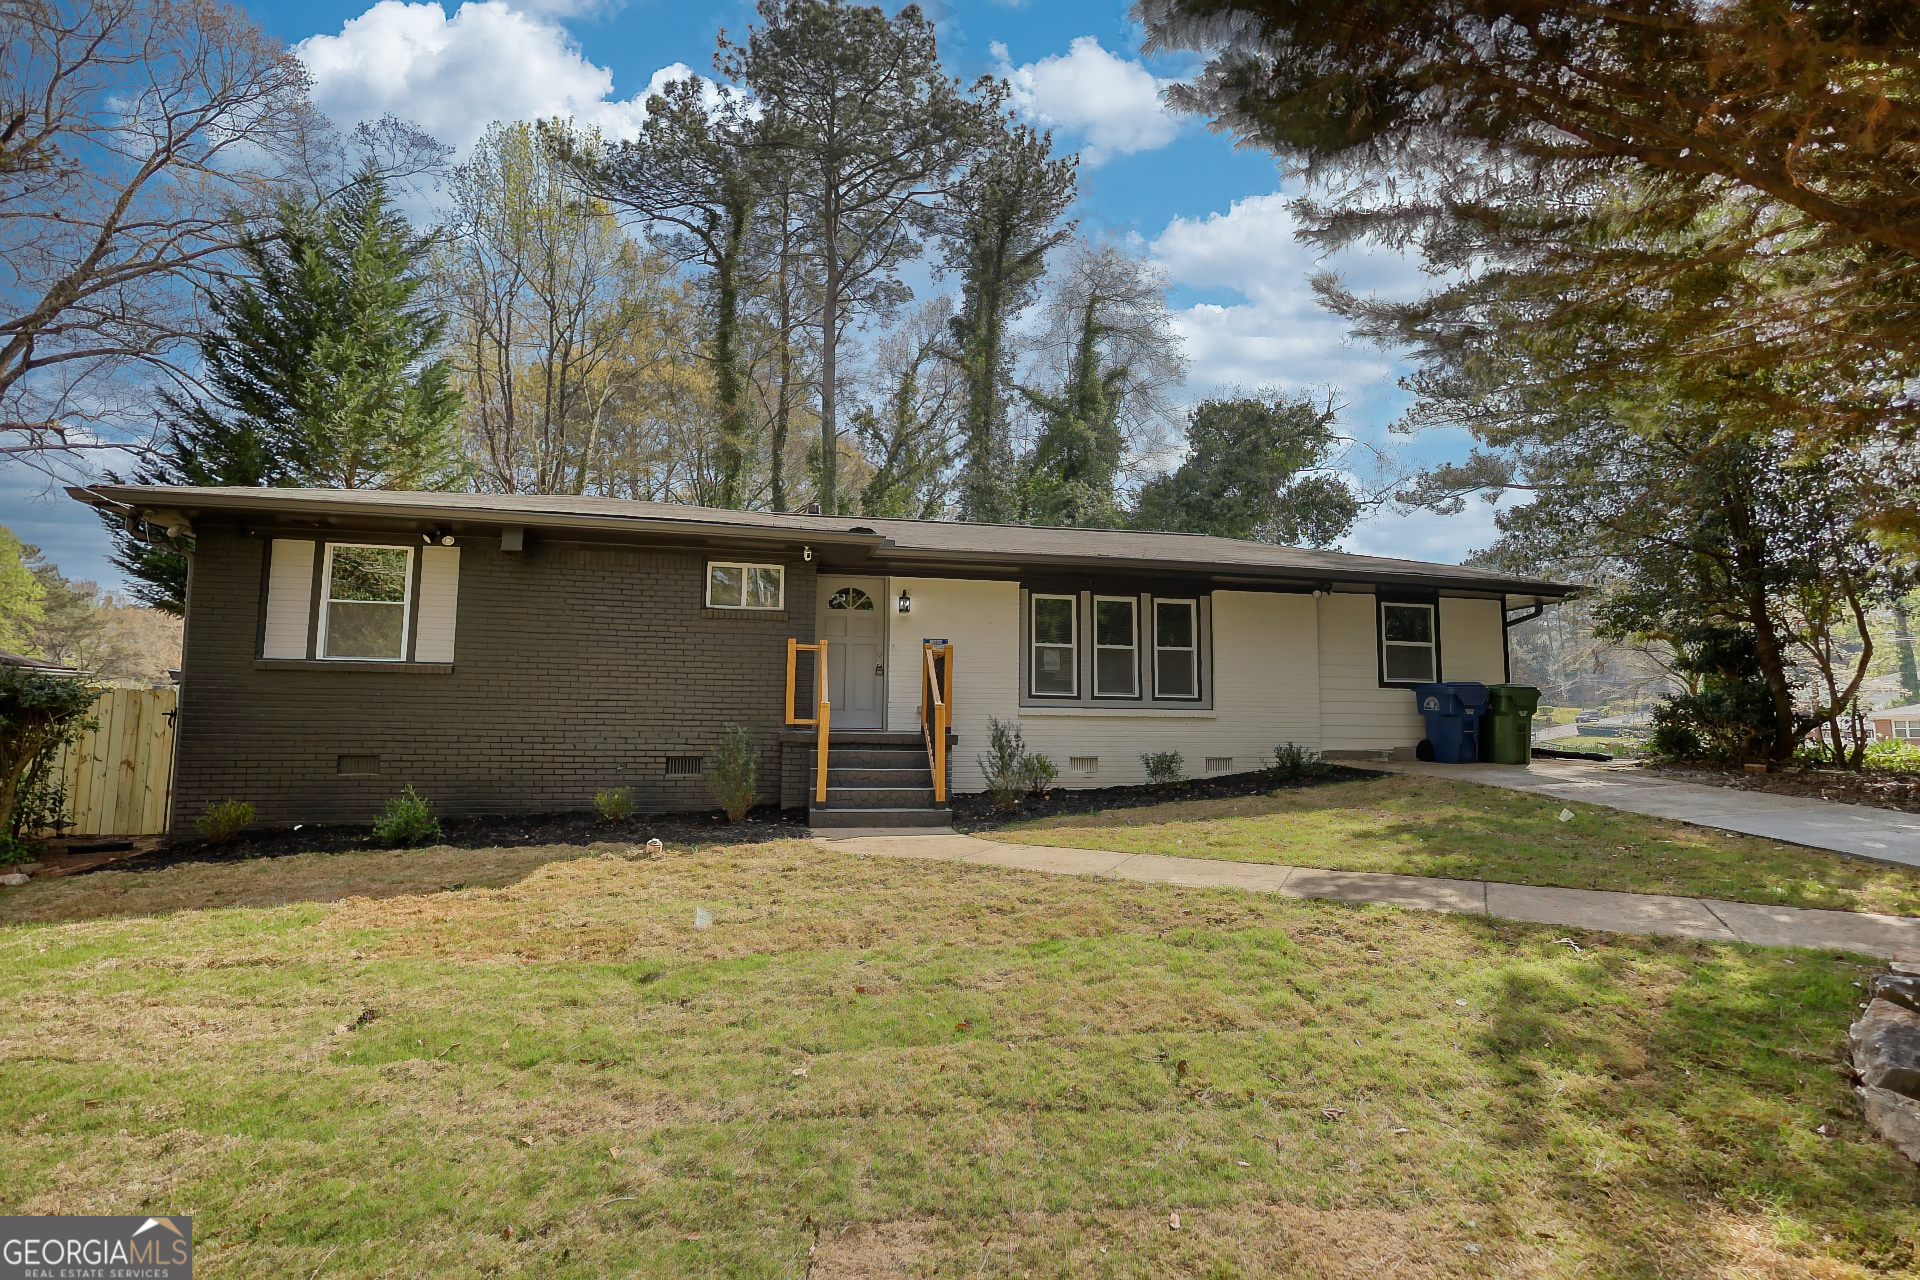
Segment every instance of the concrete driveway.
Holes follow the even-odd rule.
[[[1577,761],[1536,760],[1527,766],[1480,764],[1384,763],[1364,766],[1398,773],[1468,781],[1605,807],[1911,867],[1920,867],[1920,814],[1669,780],[1630,765]]]

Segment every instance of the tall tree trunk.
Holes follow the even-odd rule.
[[[1916,665],[1913,621],[1900,595],[1894,595],[1891,607],[1896,632],[1895,648],[1904,696],[1908,701],[1920,701],[1920,671]]]
[[[717,297],[714,342],[715,389],[720,415],[718,457],[720,505],[727,508],[741,507],[749,451],[750,435],[739,367],[739,300],[738,271],[741,251],[750,223],[750,210],[742,204],[728,209],[729,218],[723,249],[714,264]]]
[[[780,199],[781,233],[776,267],[778,323],[777,330],[778,376],[770,445],[770,505],[775,512],[788,509],[785,467],[792,405],[793,357],[792,339],[794,324],[791,292],[792,284],[792,227],[788,193],[783,183]]]
[[[1745,496],[1746,477],[1743,473],[1730,476],[1722,486],[1722,504],[1733,541],[1733,558],[1739,578],[1739,593],[1748,614],[1748,622],[1754,631],[1757,657],[1774,705],[1776,726],[1768,758],[1779,764],[1791,760],[1796,743],[1792,686],[1787,676],[1783,648],[1768,602],[1765,578],[1766,549],[1761,535],[1754,525],[1752,509]]]
[[[824,514],[838,514],[837,467],[836,374],[840,287],[839,263],[833,236],[830,231],[826,238],[826,258],[823,282],[822,310],[821,456],[819,471],[819,505]]]

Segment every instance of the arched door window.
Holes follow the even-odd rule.
[[[827,603],[827,609],[872,612],[876,607],[870,595],[859,587],[842,587],[831,594]]]

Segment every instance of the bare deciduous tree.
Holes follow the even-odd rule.
[[[134,402],[124,374],[174,373],[171,355],[197,328],[193,285],[218,273],[229,251],[245,236],[248,211],[266,207],[273,174],[324,126],[307,101],[307,75],[301,64],[239,9],[218,0],[0,0],[0,454],[45,461],[51,454],[119,445]]]

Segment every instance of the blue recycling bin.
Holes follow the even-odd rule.
[[[1480,759],[1480,733],[1488,708],[1490,696],[1487,685],[1477,682],[1454,681],[1411,686],[1417,706],[1425,720],[1433,760],[1442,763],[1474,763]]]

